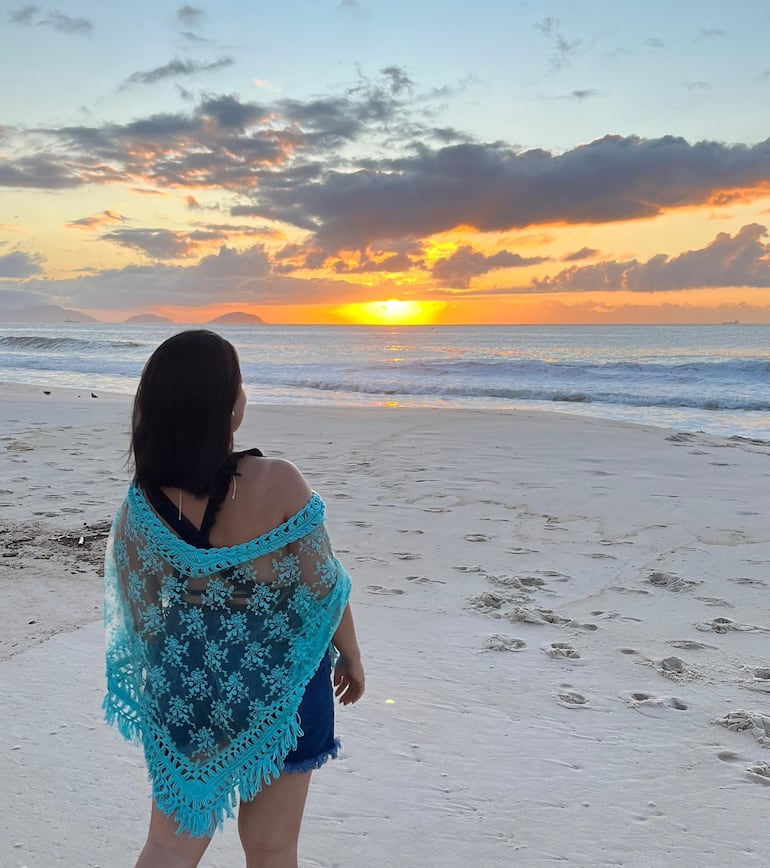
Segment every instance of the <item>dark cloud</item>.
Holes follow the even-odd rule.
[[[488,256],[473,249],[469,244],[460,247],[448,257],[437,260],[433,266],[433,276],[439,280],[444,286],[462,288],[468,288],[471,278],[496,270],[506,268],[516,268],[539,264],[549,260],[545,257],[523,257],[518,254],[504,250]]]
[[[0,278],[11,279],[24,279],[41,272],[44,259],[41,255],[35,254],[28,254],[21,251],[15,251],[8,254],[0,255]]]
[[[195,27],[200,23],[205,16],[205,12],[201,9],[188,4],[185,4],[177,10],[176,15],[177,20],[183,25],[188,28]]]
[[[722,37],[726,36],[726,32],[720,28],[714,28],[700,27],[696,41],[700,41],[707,39]]]
[[[670,257],[661,253],[642,263],[635,259],[621,262],[607,261],[588,266],[568,268],[554,276],[534,281],[527,291],[542,292],[605,291],[627,290],[637,292],[653,292],[711,287],[770,287],[770,245],[761,241],[768,235],[766,227],[758,224],[744,225],[734,236],[721,232],[706,247]]]
[[[572,262],[594,257],[599,254],[599,250],[587,247],[583,247],[583,248],[563,256],[561,261],[568,262]]]
[[[559,19],[547,17],[535,23],[534,27],[542,33],[549,41],[551,45],[551,52],[549,58],[552,70],[556,72],[567,66],[581,44],[581,39],[567,39],[562,33]]]
[[[396,273],[409,271],[416,267],[422,267],[422,261],[416,261],[404,253],[394,253],[381,259],[372,259],[365,255],[357,264],[351,264],[340,260],[334,261],[330,266],[335,273],[342,274],[389,273]],[[312,260],[309,256],[306,262],[306,267],[321,267],[318,265],[314,265]]]
[[[570,96],[574,99],[581,101],[590,98],[598,96],[599,92],[595,89],[578,89],[572,91]]]
[[[159,263],[148,265],[135,265],[67,279],[39,281],[33,278],[24,284],[24,289],[31,293],[44,293],[47,297],[67,306],[89,309],[139,310],[148,305],[206,306],[222,301],[258,304],[339,304],[358,299],[366,288],[352,282],[323,279],[299,279],[271,273],[270,256],[260,244],[241,252],[223,245],[218,253],[204,257],[198,264],[184,266]]]
[[[437,149],[422,147],[413,155],[379,162],[378,167],[356,172],[326,172],[321,181],[286,191],[272,190],[263,199],[262,215],[282,219],[301,213],[307,225],[317,224],[317,240],[325,249],[363,247],[374,240],[409,235],[425,236],[467,224],[481,231],[497,231],[549,223],[600,223],[653,217],[670,209],[707,203],[723,189],[751,191],[765,186],[770,175],[770,140],[751,146],[704,142],[693,144],[672,136],[651,140],[634,137],[608,136],[558,155],[540,149],[516,153],[502,144],[463,144]]]
[[[204,62],[176,58],[164,65],[148,71],[139,71],[132,74],[121,84],[121,90],[133,84],[153,84],[164,79],[213,71],[228,67],[234,64],[234,59],[230,57],[223,57],[214,61]]]
[[[89,160],[75,162],[41,153],[14,159],[0,159],[0,186],[14,188],[34,188],[54,190],[73,188],[89,183],[106,183],[125,180],[119,172],[97,161]]]
[[[138,250],[151,259],[163,260],[189,258],[194,256],[215,243],[220,243],[228,239],[228,233],[217,230],[198,229],[193,231],[176,231],[165,229],[133,228],[117,228],[100,236],[101,239],[113,242],[125,247]]]
[[[25,5],[9,12],[9,22],[17,24],[35,26],[48,26],[62,33],[80,35],[90,35],[93,31],[93,25],[91,21],[82,17],[73,17],[56,10],[46,11],[35,5]]]
[[[214,41],[212,40],[201,36],[191,31],[187,30],[185,31],[181,31],[180,34],[183,38],[190,42],[198,44],[203,43],[210,43]]]
[[[724,202],[724,196],[754,198],[770,179],[770,140],[750,146],[688,141],[670,135],[655,140],[611,135],[557,154],[539,149],[522,151],[505,142],[483,143],[423,123],[420,102],[408,96],[412,81],[400,67],[388,67],[374,80],[362,78],[343,94],[261,103],[242,100],[235,94],[205,94],[188,110],[140,117],[126,124],[82,125],[26,132],[6,131],[0,167],[0,186],[56,190],[118,182],[149,191],[181,190],[194,197],[203,189],[232,193],[231,215],[286,223],[311,234],[308,245],[330,254],[340,250],[364,251],[389,239],[423,237],[467,225],[483,233],[555,224],[589,224],[650,218],[672,209]]]

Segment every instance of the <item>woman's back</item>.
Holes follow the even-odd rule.
[[[243,455],[237,462],[221,503],[216,510],[213,523],[207,535],[209,547],[220,548],[243,544],[270,532],[294,515],[306,505],[312,493],[305,479],[292,463],[285,460]],[[163,494],[195,528],[201,528],[209,502],[209,497],[198,497],[176,488],[161,487]]]

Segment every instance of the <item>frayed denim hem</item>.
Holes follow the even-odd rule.
[[[304,773],[318,769],[331,759],[336,759],[341,748],[341,739],[335,738],[333,746],[329,749],[312,758],[298,762],[285,763],[282,770],[290,774]]]

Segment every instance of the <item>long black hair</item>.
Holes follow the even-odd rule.
[[[142,488],[157,486],[177,487],[198,495],[208,494],[217,471],[232,450],[232,413],[241,385],[241,373],[237,354],[233,346],[222,337],[208,330],[189,330],[175,335],[162,343],[151,355],[143,370],[133,405],[131,442],[136,482]]]

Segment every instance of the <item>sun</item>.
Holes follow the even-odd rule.
[[[396,299],[390,299],[382,301],[349,304],[340,309],[340,314],[350,321],[361,324],[390,325],[411,325],[432,323],[437,312],[445,306],[442,302],[407,301]]]

